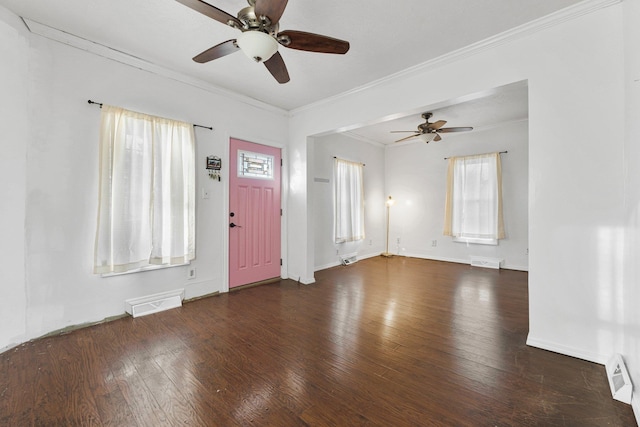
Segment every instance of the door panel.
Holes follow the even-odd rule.
[[[281,155],[280,149],[231,138],[230,146],[229,253],[229,287],[231,288],[280,276],[280,265],[281,219],[280,215]]]

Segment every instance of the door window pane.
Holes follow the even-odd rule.
[[[238,177],[266,179],[274,179],[274,168],[273,170],[274,157],[269,155],[246,151],[238,151]]]

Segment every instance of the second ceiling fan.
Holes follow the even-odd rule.
[[[442,139],[439,133],[445,133],[469,131],[473,130],[473,127],[452,127],[446,128],[442,127],[448,122],[441,120],[432,123],[428,121],[432,116],[431,112],[422,113],[422,118],[425,118],[425,123],[419,124],[416,131],[391,131],[391,133],[403,133],[410,132],[414,134],[395,141],[396,143],[418,137],[423,140],[423,142],[427,143],[431,141],[439,141]]]
[[[241,9],[235,17],[201,0],[175,0],[217,21],[242,31],[237,39],[228,40],[210,48],[195,56],[193,60],[200,63],[205,63],[222,57],[240,50],[257,62],[262,62],[275,79],[280,83],[287,83],[290,78],[285,64],[278,50],[278,44],[293,49],[313,52],[339,54],[345,54],[350,48],[349,42],[322,35],[300,31],[288,30],[279,32],[279,21],[286,7],[288,0],[248,0],[249,6]]]

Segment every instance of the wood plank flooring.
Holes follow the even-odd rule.
[[[398,257],[378,257],[316,273],[317,283],[307,286],[286,280],[191,302],[180,308],[136,319],[129,317],[28,343],[0,354],[0,426],[361,426],[636,426],[631,407],[612,400],[603,366],[525,346],[528,324],[527,273],[505,270],[490,270],[457,264]]]

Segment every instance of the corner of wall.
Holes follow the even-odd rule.
[[[5,351],[17,345],[26,339],[26,315],[27,297],[26,292],[25,251],[26,173],[27,149],[30,132],[28,121],[28,101],[25,95],[28,91],[29,45],[28,32],[21,19],[6,9],[0,6],[0,49],[3,53],[3,65],[0,69],[0,114],[3,118],[3,136],[5,141],[0,159],[0,198],[8,209],[3,209],[0,233],[4,238],[0,242],[0,256],[3,272],[1,285],[2,295],[0,302],[0,351]]]
[[[573,357],[595,363],[603,365],[608,361],[607,356],[585,351],[584,350],[541,339],[538,338],[529,333],[526,342],[527,345],[533,347],[557,353],[561,355]]]
[[[640,394],[636,393],[634,393],[632,399],[631,405],[636,419],[636,421],[640,426]]]
[[[4,7],[0,5],[0,21],[5,23],[11,27],[18,33],[24,37],[27,37],[29,33],[29,30],[24,21],[18,16]]]

